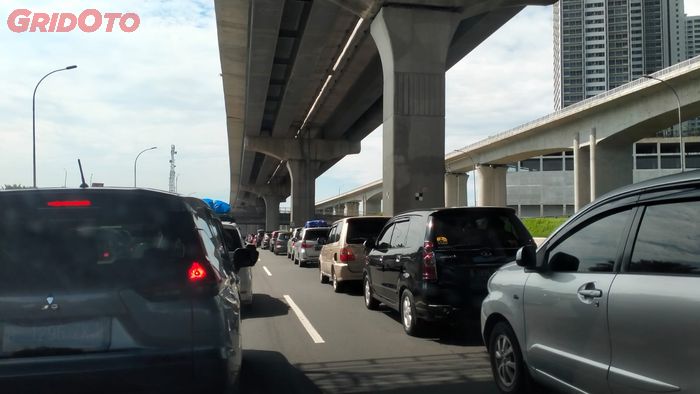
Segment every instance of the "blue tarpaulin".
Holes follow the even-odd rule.
[[[228,203],[218,200],[213,200],[208,198],[204,198],[202,199],[215,213],[220,214],[224,214],[229,213],[230,209],[230,205]]]

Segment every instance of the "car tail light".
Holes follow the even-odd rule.
[[[311,244],[304,242],[301,243],[301,248],[305,248],[304,249],[312,247],[311,246]]]
[[[345,247],[340,250],[340,254],[339,257],[341,262],[344,262],[355,261],[355,256],[352,251],[352,250],[346,247]]]
[[[436,262],[433,243],[429,241],[425,241],[424,244],[423,252],[422,275],[422,279],[426,281],[437,281],[437,275]]]
[[[91,201],[87,200],[68,200],[64,201],[50,201],[46,204],[50,207],[86,207],[91,206]]]
[[[195,261],[190,266],[188,270],[188,280],[192,283],[200,282],[207,278],[208,274],[206,270],[200,263]]]

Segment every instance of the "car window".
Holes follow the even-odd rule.
[[[385,247],[389,247],[390,245],[392,235],[395,225],[393,224],[387,228],[379,238],[377,242],[376,243],[377,246],[381,246],[384,245]]]
[[[212,266],[220,272],[222,272],[222,268],[219,263],[220,256],[218,251],[218,247],[219,243],[216,237],[213,233],[207,221],[200,217],[197,217],[196,220],[197,228],[199,229],[200,235],[202,239],[203,245],[207,254],[210,258],[208,259]]]
[[[426,230],[426,223],[424,217],[414,216],[410,218],[410,223],[407,238],[407,244],[412,247],[418,247],[423,245],[425,240]]]
[[[436,247],[443,248],[455,247],[472,248],[517,249],[529,241],[530,235],[514,214],[501,210],[446,210],[433,214],[432,222],[431,240]]]
[[[548,252],[548,262],[552,271],[583,272],[612,272],[618,255],[620,243],[626,235],[625,229],[631,216],[631,210],[627,210],[597,219],[574,232]]]
[[[336,231],[334,235],[333,242],[337,242],[339,241],[343,230],[344,224],[342,221],[338,223]]]
[[[336,235],[337,225],[334,225],[331,229],[331,230],[328,237],[328,243],[332,243],[335,242],[334,239]]]
[[[646,208],[636,239],[629,267],[629,272],[648,273],[679,274],[700,275],[700,227],[697,223],[700,213],[700,201],[687,202],[650,206]]]
[[[406,220],[405,221],[397,222],[394,227],[394,230],[392,235],[390,244],[392,248],[402,248],[407,246],[406,241],[409,228],[410,221]]]
[[[319,238],[327,238],[329,233],[329,229],[307,229],[309,230],[305,231],[303,239],[306,240],[316,241]]]
[[[388,220],[388,218],[368,218],[366,219],[356,219],[348,221],[347,228],[347,232],[345,242],[349,244],[361,244],[367,240],[376,238],[381,230]]]
[[[226,243],[230,251],[235,251],[235,250],[243,247],[240,236],[238,232],[235,228],[224,228],[224,234],[226,241]]]

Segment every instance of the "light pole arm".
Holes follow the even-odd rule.
[[[136,183],[137,167],[137,162],[140,156],[144,153],[148,151],[156,149],[156,147],[153,147],[142,150],[141,152],[139,152],[134,161],[134,187],[136,187]]]

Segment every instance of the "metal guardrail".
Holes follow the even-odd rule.
[[[519,134],[526,130],[530,129],[537,125],[548,123],[555,119],[567,116],[606,101],[613,96],[619,95],[621,93],[630,93],[636,90],[634,88],[644,85],[652,85],[660,83],[660,82],[644,78],[640,78],[595,96],[586,99],[554,112],[506,131],[490,136],[480,141],[467,145],[457,151],[471,151],[489,144],[495,140],[500,140],[505,137]],[[681,69],[688,68],[691,70],[700,69],[700,56],[698,56],[687,60],[658,71],[650,75],[659,78],[672,74]],[[446,159],[453,159],[461,156],[465,153],[462,152],[451,155],[447,155]]]

